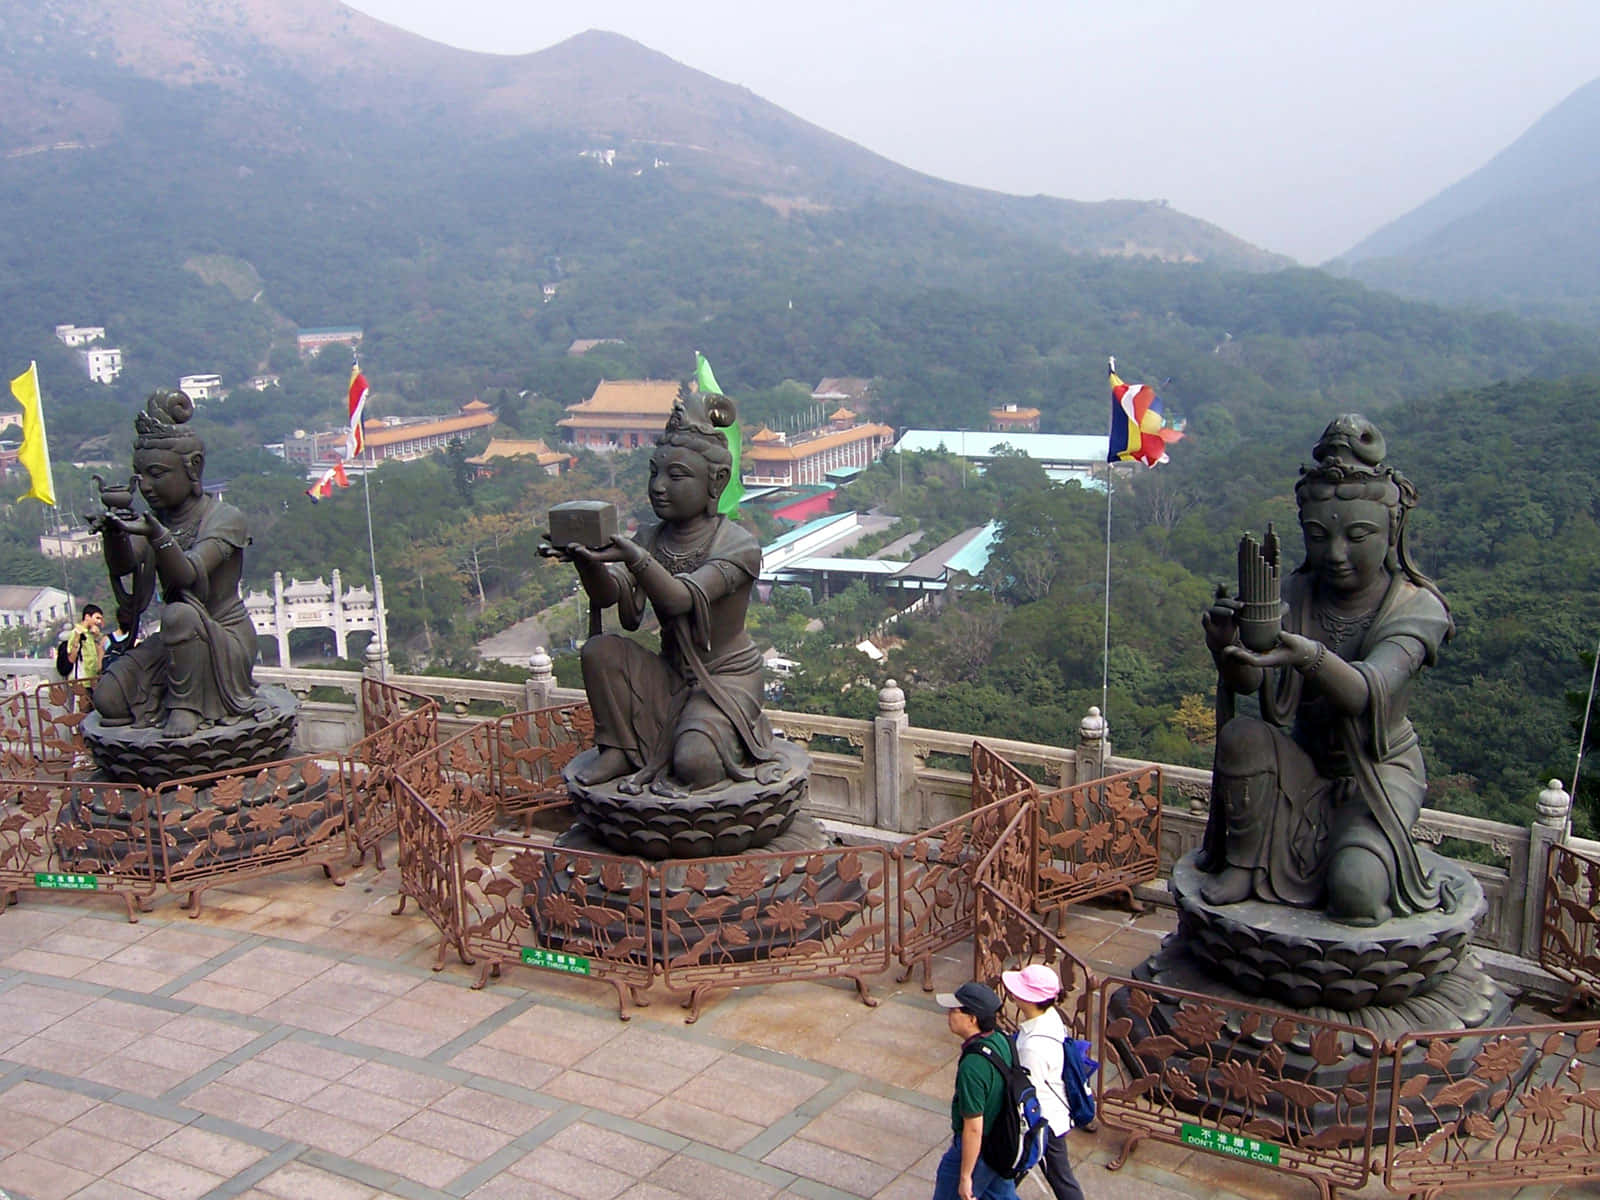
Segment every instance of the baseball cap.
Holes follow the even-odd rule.
[[[1060,979],[1056,972],[1044,964],[1031,964],[1019,970],[1002,972],[1003,987],[1010,993],[1020,999],[1035,1004],[1046,1004],[1055,1001],[1061,990]]]
[[[934,998],[940,1006],[947,1009],[961,1009],[975,1016],[984,1017],[997,1014],[1001,1006],[1001,1001],[994,991],[981,982],[971,981],[961,985],[954,993],[940,993]]]

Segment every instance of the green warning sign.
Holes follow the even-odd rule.
[[[1212,1129],[1194,1124],[1184,1123],[1181,1127],[1181,1140],[1183,1144],[1209,1151],[1250,1161],[1275,1166],[1279,1163],[1280,1149],[1278,1145],[1223,1130]]]
[[[521,962],[525,964],[585,976],[591,973],[590,958],[538,948],[525,947],[521,951]]]
[[[41,889],[68,890],[98,890],[98,881],[96,875],[77,873],[34,873],[34,886]]]

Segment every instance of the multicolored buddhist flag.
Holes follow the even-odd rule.
[[[10,381],[11,393],[23,408],[22,439],[17,461],[29,472],[31,486],[21,499],[32,498],[51,506],[56,506],[56,500],[36,365],[31,360],[28,370]]]
[[[346,460],[358,457],[364,448],[363,424],[365,407],[370,389],[358,365],[353,365],[348,392],[348,419],[344,456]]]
[[[1112,357],[1108,362],[1112,398],[1110,431],[1107,462],[1139,461],[1150,467],[1169,461],[1167,447],[1183,437],[1182,432],[1166,425],[1161,401],[1150,384],[1125,384],[1116,373],[1115,361]]]
[[[306,492],[312,503],[317,503],[320,499],[330,497],[334,486],[345,488],[351,486],[342,460],[336,461]]]
[[[723,427],[732,459],[730,479],[720,498],[718,505],[719,515],[736,517],[743,494],[741,474],[741,449],[742,437],[736,417],[730,424]],[[695,377],[698,390],[703,396],[726,397],[717,381],[711,367],[704,355],[697,351]]]

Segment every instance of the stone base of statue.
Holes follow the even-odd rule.
[[[1427,998],[1468,963],[1471,934],[1487,908],[1481,886],[1464,865],[1419,847],[1422,864],[1454,899],[1454,908],[1390,920],[1370,929],[1339,923],[1319,911],[1256,900],[1213,906],[1202,897],[1201,886],[1210,877],[1198,869],[1193,852],[1174,865],[1169,886],[1180,913],[1176,939],[1203,973],[1259,1003],[1277,1004],[1299,1011],[1327,1010],[1328,1019],[1367,1024],[1356,1015],[1371,1009],[1406,1014],[1403,1029],[1474,1026],[1483,1020],[1482,1007],[1465,996],[1452,998],[1443,1010]]]
[[[620,786],[628,776],[593,785],[578,783],[576,776],[599,755],[594,747],[576,756],[563,772],[579,825],[609,853],[653,859],[696,858],[735,854],[765,847],[791,827],[808,794],[810,759],[804,748],[780,738],[774,739],[779,777],[771,783],[736,782],[675,798],[657,796],[647,786],[640,795],[623,793]]]
[[[106,725],[98,713],[89,713],[81,727],[82,736],[102,776],[107,780],[156,787],[171,780],[250,767],[289,757],[299,706],[292,693],[274,684],[258,688],[256,710],[225,722],[205,726],[185,738],[169,738],[160,726]]]
[[[1409,1030],[1495,1027],[1509,1022],[1511,1002],[1469,952],[1427,992],[1392,1006],[1375,1005],[1349,1012],[1320,1007],[1292,1010],[1311,1020],[1336,1022],[1371,1031],[1371,1038],[1318,1035],[1318,1026],[1294,1023],[1291,1030],[1238,1006],[1269,1003],[1218,980],[1184,951],[1181,934],[1170,935],[1159,952],[1133,970],[1133,978],[1163,988],[1201,994],[1207,1000],[1181,999],[1158,989],[1139,997],[1126,987],[1109,995],[1106,1007],[1112,1022],[1128,1021],[1128,1034],[1110,1039],[1106,1052],[1117,1054],[1131,1079],[1153,1076],[1159,1088],[1172,1078],[1162,1061],[1135,1050],[1166,1043],[1184,1057],[1184,1085],[1170,1091],[1172,1103],[1202,1123],[1226,1128],[1291,1126],[1300,1121],[1315,1129],[1343,1128],[1354,1136],[1367,1118],[1363,1096],[1368,1095],[1375,1067],[1383,1061],[1373,1051]],[[1416,1046],[1405,1077],[1430,1077],[1435,1087],[1469,1075],[1483,1042],[1467,1038],[1454,1043],[1447,1059],[1435,1061]],[[1425,1138],[1437,1128],[1437,1119],[1415,1111],[1399,1133],[1402,1142]],[[1388,1135],[1388,1090],[1380,1081],[1373,1121],[1379,1140]],[[1516,1085],[1538,1061],[1537,1047],[1526,1047],[1509,1083]],[[1468,1102],[1465,1111],[1481,1111],[1494,1102],[1485,1088]],[[1259,1089],[1239,1089],[1241,1079],[1263,1080]],[[1204,1017],[1200,1012],[1213,997],[1216,1003]],[[1276,1080],[1294,1081],[1279,1089]]]
[[[296,849],[328,841],[344,826],[343,801],[338,788],[329,789],[334,776],[319,771],[301,772],[290,767],[290,778],[275,778],[273,772],[216,778],[194,788],[175,789],[164,794],[160,815],[161,845],[148,847],[132,826],[131,814],[123,806],[105,807],[105,793],[81,789],[71,789],[60,822],[89,844],[124,848],[124,857],[138,860],[132,871],[148,870],[154,877],[164,870],[176,876],[228,866],[247,866],[256,860],[277,860]],[[115,858],[105,864],[127,872],[131,865]],[[97,830],[115,833],[115,837],[100,839]]]
[[[712,862],[660,861],[661,880],[651,900],[655,961],[679,961],[714,930],[718,962],[743,962],[771,956],[775,934],[787,945],[825,939],[854,916],[866,888],[858,877],[845,878],[830,860],[819,869],[805,857],[832,844],[828,835],[813,818],[803,813],[794,817],[785,831],[751,854]],[[559,894],[575,904],[578,911],[611,912],[627,907],[639,884],[637,868],[625,868],[611,887],[592,880],[585,885],[574,878],[546,877],[528,897],[529,912],[537,927],[551,897]],[[571,852],[615,853],[583,825],[575,825],[556,839],[556,846]],[[601,942],[580,925],[570,927],[584,945]],[[559,950],[561,940],[546,933],[543,943]],[[784,922],[774,923],[773,911],[784,912]]]

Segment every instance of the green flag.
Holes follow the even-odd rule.
[[[725,435],[732,459],[730,479],[719,500],[718,511],[720,515],[736,517],[743,492],[741,476],[741,433],[736,417],[730,426],[725,427]],[[725,396],[706,358],[697,351],[695,376],[698,389],[703,396]]]

